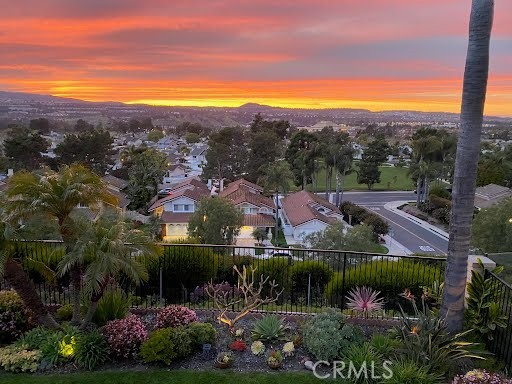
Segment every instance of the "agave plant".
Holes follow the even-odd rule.
[[[383,298],[379,297],[380,291],[373,290],[372,288],[364,286],[360,287],[356,287],[351,290],[346,297],[347,301],[347,307],[350,309],[363,314],[367,316],[373,312],[378,311],[382,309],[384,304]]]
[[[253,330],[251,334],[253,340],[263,340],[267,341],[276,340],[283,340],[285,337],[285,332],[290,328],[286,325],[283,322],[278,316],[274,315],[267,315],[261,319],[256,322]]]

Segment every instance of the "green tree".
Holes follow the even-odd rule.
[[[259,112],[255,116],[251,124],[250,129],[252,133],[271,132],[281,140],[288,136],[291,130],[291,127],[288,121],[284,120],[264,120]]]
[[[22,169],[33,170],[41,167],[43,161],[42,152],[46,152],[49,146],[48,141],[41,136],[39,132],[17,127],[12,129],[8,133],[8,137],[4,142],[4,154],[11,166],[17,169]]]
[[[104,174],[111,159],[110,153],[113,140],[108,131],[102,130],[96,130],[94,129],[81,132],[77,134],[70,134],[66,135],[62,143],[58,144],[54,152],[58,156],[57,161],[61,164],[65,164],[69,165],[75,163],[82,163],[98,174]]]
[[[482,158],[478,164],[477,177],[477,186],[484,186],[490,184],[507,185],[508,181],[507,179],[510,174],[510,165],[504,161],[504,158],[489,157],[487,158]]]
[[[188,144],[198,143],[200,140],[200,136],[196,133],[192,132],[189,132],[185,135],[185,139]]]
[[[471,232],[471,245],[482,250],[484,253],[491,253],[512,252],[512,199],[507,199],[481,211],[474,217]]]
[[[102,297],[107,287],[114,282],[128,282],[137,285],[148,279],[148,272],[146,268],[148,262],[157,258],[156,247],[145,233],[139,230],[129,228],[129,224],[117,217],[109,214],[104,214],[91,223],[89,218],[82,217],[75,220],[76,229],[79,234],[71,248],[59,263],[58,270],[60,275],[65,275],[77,267],[83,271],[83,284],[81,288],[82,296],[88,298],[88,308],[80,328],[85,328],[91,322],[96,310],[99,301]]]
[[[222,198],[204,198],[199,204],[189,220],[188,227],[188,235],[203,244],[212,244],[227,245],[234,244],[239,233],[243,222],[243,214],[229,200]]]
[[[247,172],[247,164],[248,154],[246,137],[242,128],[238,127],[228,127],[211,134],[208,143],[209,146],[205,156],[207,164],[203,169],[203,174],[205,178],[215,178],[219,180],[225,178],[232,180],[238,179]]]
[[[30,217],[36,214],[45,214],[56,219],[59,227],[59,231],[65,246],[66,252],[70,250],[78,235],[75,228],[72,213],[76,211],[78,206],[94,207],[100,205],[103,201],[112,204],[116,204],[116,198],[108,192],[108,188],[99,177],[83,165],[75,164],[68,166],[62,166],[58,172],[31,173],[24,171],[15,173],[10,179],[5,194],[7,201],[5,207],[7,218],[11,221],[20,221],[26,217]],[[74,308],[73,313],[73,321],[78,323],[80,316],[80,302],[79,293],[81,282],[81,271],[79,267],[70,270]]]
[[[316,155],[312,155],[313,148],[312,144],[318,141],[317,137],[313,134],[305,130],[300,130],[293,135],[291,139],[285,154],[285,158],[289,163],[294,173],[296,185],[302,185],[302,189],[305,190],[307,185],[308,180],[311,176],[312,171],[314,167],[312,163],[316,157]]]
[[[372,229],[366,225],[359,225],[348,229],[344,232],[344,226],[342,222],[337,222],[328,226],[325,230],[312,233],[304,237],[304,241],[312,248],[317,249],[338,250],[360,252],[374,252],[379,245],[374,241],[374,235]]]
[[[275,213],[275,231],[274,233],[276,242],[278,238],[279,197],[279,193],[284,194],[288,193],[293,186],[294,174],[290,167],[289,163],[283,160],[282,160],[269,164],[262,169],[262,174],[258,180],[258,183],[264,187],[264,191],[274,193]]]
[[[445,318],[448,331],[452,333],[460,331],[463,325],[465,293],[467,274],[467,263],[469,251],[472,219],[473,214],[479,152],[489,66],[489,50],[494,8],[494,0],[473,0],[469,28],[469,39],[463,85],[461,115],[461,126],[458,140],[452,196],[452,209],[450,223],[447,265],[445,276],[443,299],[441,310],[441,316]]]
[[[77,132],[85,132],[94,130],[94,125],[82,119],[78,119],[74,127],[74,130]]]
[[[50,133],[50,125],[48,119],[44,118],[37,118],[39,119],[34,119],[30,120],[29,130],[34,131],[41,133],[39,134],[46,134]]]
[[[249,143],[249,151],[247,171],[248,171],[247,179],[253,182],[255,182],[261,177],[265,166],[274,162],[281,153],[281,140],[271,131],[262,131],[252,134]]]
[[[162,153],[153,149],[147,149],[133,157],[132,164],[128,171],[129,178],[128,191],[128,196],[130,200],[130,209],[140,209],[146,207],[149,202],[158,193],[158,186],[162,181],[167,168],[167,157]]]
[[[384,137],[380,136],[369,144],[365,150],[359,163],[359,170],[357,173],[357,182],[361,184],[366,184],[371,191],[373,184],[380,182],[380,175],[381,173],[378,167],[385,161],[386,161],[389,150],[389,146]]]
[[[164,135],[162,131],[157,129],[152,129],[147,135],[147,140],[154,142],[157,142],[164,137]]]

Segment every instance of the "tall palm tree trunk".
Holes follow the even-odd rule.
[[[48,311],[38,295],[35,285],[17,261],[10,259],[5,263],[4,274],[5,278],[9,284],[18,294],[27,308],[33,312],[36,318],[38,323],[46,327],[55,329],[59,328],[59,325]]]
[[[416,206],[419,210],[420,201],[421,203],[421,177],[418,177],[417,181],[416,192],[416,200],[417,198],[416,205]]]
[[[336,184],[335,189],[336,187],[335,194],[335,205],[338,206],[339,206],[340,202],[340,185],[341,187],[340,179],[340,175],[338,171],[336,171],[336,175],[335,176],[336,180]]]
[[[461,125],[458,139],[452,197],[452,208],[449,235],[448,255],[441,315],[445,318],[448,329],[452,333],[460,331],[463,325],[464,305],[471,226],[474,207],[474,198],[476,186],[477,167],[480,153],[480,140],[488,76],[489,60],[489,50],[494,8],[494,0],[473,0],[469,28],[469,39],[464,76],[461,113]]]
[[[275,209],[276,207],[275,216],[275,236],[274,243],[277,247],[278,236],[278,232],[279,212],[279,192],[280,191],[276,190],[275,195]]]
[[[96,312],[99,300],[101,299],[104,293],[107,283],[103,283],[100,288],[100,289],[97,293],[93,293],[90,300],[87,312],[86,313],[80,327],[81,329],[85,329],[92,321],[93,317]]]

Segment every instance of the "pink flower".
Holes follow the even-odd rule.
[[[122,358],[135,358],[139,350],[141,344],[148,338],[148,334],[142,321],[136,316],[132,314],[123,319],[110,321],[107,323],[103,329],[103,333],[109,345],[111,354],[113,357]]]
[[[193,322],[197,322],[198,320],[197,314],[192,310],[182,306],[172,305],[164,308],[159,311],[156,317],[156,322],[155,327],[158,328],[179,327]]]

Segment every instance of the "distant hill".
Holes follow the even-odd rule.
[[[441,122],[458,123],[460,114],[443,112],[429,112],[394,110],[373,112],[366,109],[336,108],[320,109],[289,108],[277,107],[255,103],[247,103],[237,107],[198,107],[134,105],[117,102],[90,102],[77,99],[19,92],[0,91],[0,118],[26,119],[45,116],[71,119],[82,118],[99,119],[103,117],[118,119],[126,119],[134,117],[147,116],[162,120],[165,125],[176,125],[184,121],[196,122],[213,127],[217,127],[238,125],[247,126],[257,113],[261,113],[265,119],[284,119],[296,126],[307,126],[323,121],[360,125],[375,122],[417,122],[422,123]],[[486,116],[485,121],[490,121],[508,124],[512,123],[512,118]]]

